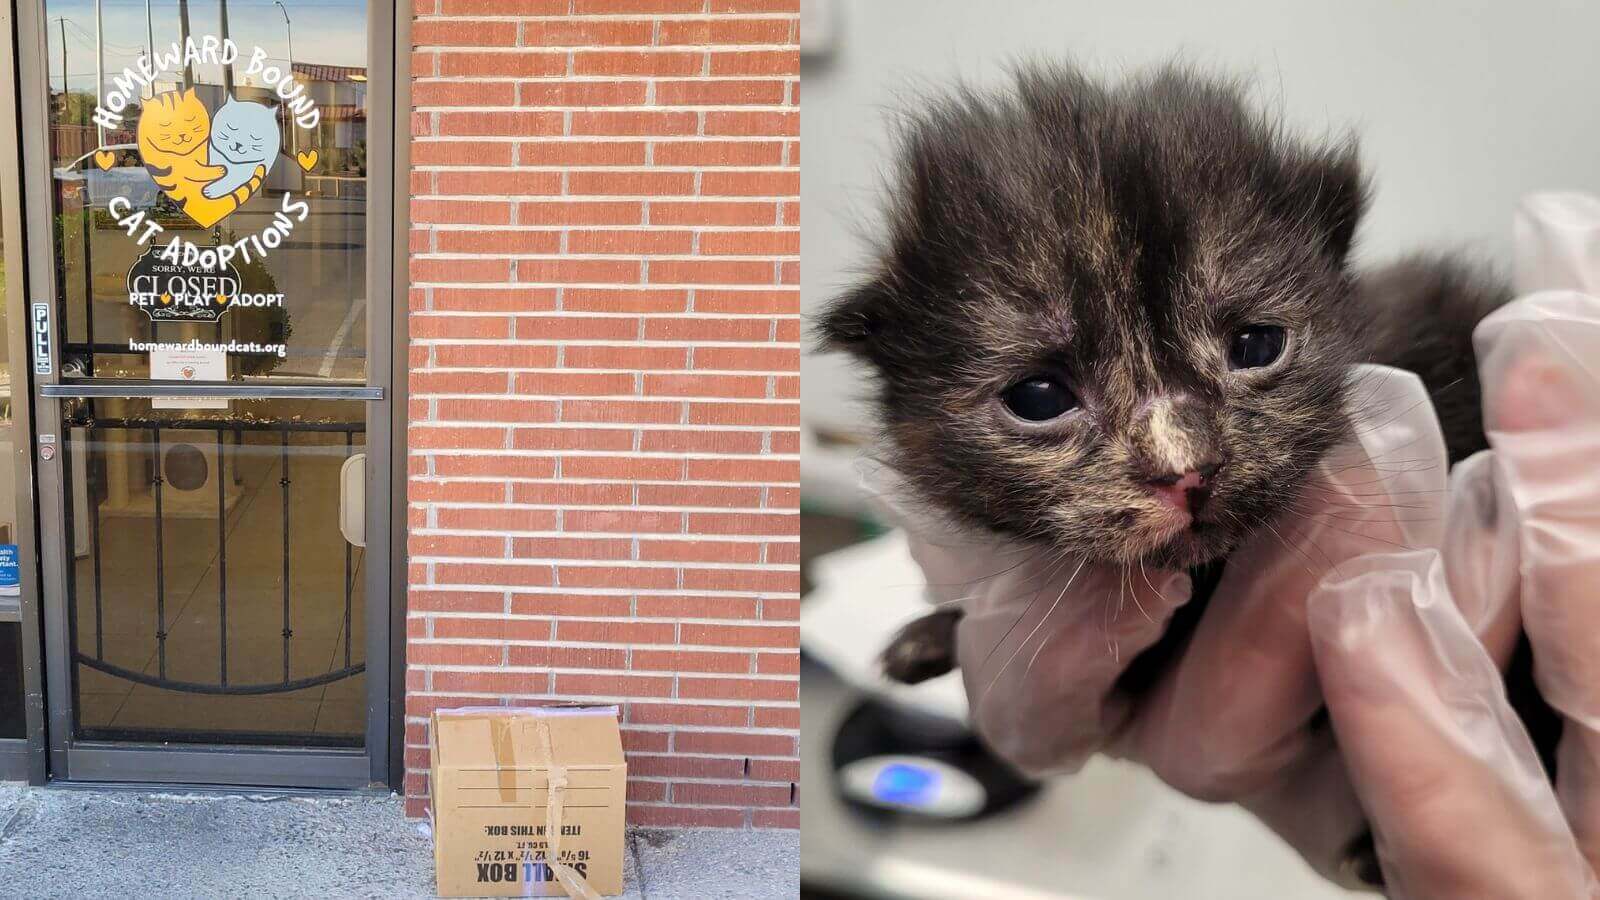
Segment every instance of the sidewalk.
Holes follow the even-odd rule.
[[[264,898],[433,898],[433,846],[417,822],[404,820],[399,798],[350,796],[294,797],[275,795],[158,793],[68,788],[35,788],[0,782],[0,897],[59,898]],[[629,832],[625,896],[631,900],[679,898],[792,898],[798,896],[799,832],[767,831],[634,829]]]

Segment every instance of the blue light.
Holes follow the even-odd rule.
[[[901,805],[920,806],[932,799],[938,793],[938,774],[921,767],[903,763],[891,763],[883,767],[873,779],[872,791],[875,798],[882,802]]]

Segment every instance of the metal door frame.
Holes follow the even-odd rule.
[[[367,333],[367,385],[354,393],[367,402],[367,550],[365,563],[367,720],[364,749],[345,749],[72,741],[72,646],[66,607],[69,559],[62,540],[42,537],[65,534],[63,467],[36,456],[31,439],[23,450],[37,470],[40,583],[47,702],[41,710],[51,779],[87,781],[348,789],[384,786],[400,777],[391,764],[399,754],[398,704],[403,654],[393,643],[404,634],[395,610],[397,564],[393,528],[397,479],[403,477],[404,455],[397,451],[393,386],[396,316],[396,269],[397,225],[394,207],[400,175],[395,168],[397,133],[397,67],[395,6],[368,3]],[[44,0],[22,0],[15,5],[23,215],[27,245],[27,296],[54,304],[56,294],[46,52]],[[148,392],[148,385],[62,382],[58,358],[49,376],[34,377],[34,434],[62,435],[59,397],[115,391],[117,396]],[[334,384],[257,383],[252,385],[186,385],[181,392],[284,397],[350,397],[351,388]],[[14,302],[25,307],[18,291],[12,290]]]
[[[19,144],[15,141],[0,141],[0,227],[5,233],[4,264],[9,275],[1,302],[6,304],[8,333],[0,336],[6,343],[12,376],[12,415],[14,439],[10,448],[0,448],[0,452],[10,452],[14,468],[19,572],[21,581],[20,627],[26,738],[0,740],[0,779],[41,783],[46,779],[44,670],[40,644],[41,612],[37,557],[37,522],[34,512],[32,401],[26,298],[28,291]],[[7,129],[18,134],[19,119],[16,63],[14,55],[14,9],[0,7],[0,133]]]

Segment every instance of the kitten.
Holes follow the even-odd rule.
[[[219,198],[251,183],[259,167],[263,177],[270,171],[279,151],[280,131],[273,109],[261,104],[231,98],[213,114],[210,142],[211,162],[226,168],[226,173],[201,191],[207,198]]]
[[[915,495],[958,521],[1112,564],[1189,568],[1197,588],[1163,640],[1135,662],[1120,686],[1135,692],[1148,686],[1192,629],[1231,549],[1284,511],[1323,455],[1349,435],[1345,373],[1353,363],[1374,362],[1410,369],[1423,378],[1439,414],[1452,462],[1485,447],[1470,330],[1482,316],[1509,298],[1508,288],[1452,258],[1419,256],[1370,274],[1354,273],[1347,258],[1369,194],[1353,141],[1313,142],[1296,139],[1251,105],[1236,82],[1170,65],[1109,86],[1067,67],[1024,67],[1011,90],[988,95],[964,88],[909,114],[901,133],[899,179],[888,208],[888,234],[871,275],[837,302],[819,322],[825,347],[847,351],[871,367],[886,459]],[[950,670],[956,613],[942,611],[910,625],[884,655],[889,676],[911,682]],[[1174,525],[1173,508],[1188,513],[1186,525]]]

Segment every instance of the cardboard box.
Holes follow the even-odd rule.
[[[435,711],[431,731],[431,789],[437,889],[440,896],[567,896],[588,898],[622,893],[626,772],[616,706],[561,706],[536,708],[482,707]]]

